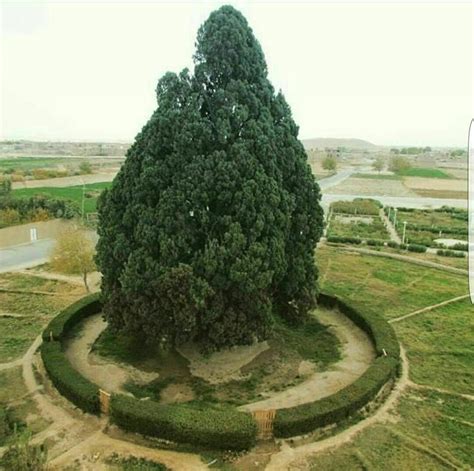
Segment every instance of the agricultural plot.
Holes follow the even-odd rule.
[[[53,187],[33,188],[17,189],[12,191],[12,195],[17,198],[29,198],[36,195],[45,195],[54,198],[73,201],[81,208],[84,194],[84,210],[85,214],[97,211],[97,200],[100,194],[105,188],[109,188],[111,186],[111,182],[103,182],[101,183],[94,183],[90,184],[67,187]]]
[[[380,216],[381,204],[373,200],[360,199],[349,202],[342,201],[333,203],[330,208],[330,219],[328,225],[327,236],[341,238],[356,238],[362,240],[371,240],[386,241],[390,240],[390,236]]]
[[[431,210],[404,208],[400,208],[395,212],[393,208],[385,208],[385,212],[388,216],[390,220],[396,227],[397,232],[402,238],[403,234],[404,223],[406,222],[406,235],[405,242],[409,243],[435,247],[443,246],[443,242],[435,242],[440,239],[444,239],[448,240],[453,239],[458,240],[461,244],[467,240],[468,231],[467,226],[468,214],[466,210],[444,207],[439,209]],[[453,248],[465,249],[465,247],[455,246]]]

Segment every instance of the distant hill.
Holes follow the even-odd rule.
[[[361,139],[341,138],[314,138],[312,139],[305,139],[301,140],[301,141],[306,149],[320,149],[331,148],[344,147],[348,149],[363,150],[374,150],[379,149],[377,145]]]

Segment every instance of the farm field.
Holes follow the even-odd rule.
[[[414,177],[435,178],[447,179],[454,178],[446,171],[434,168],[411,167],[411,168],[399,170],[397,173],[397,175],[405,177]]]
[[[459,210],[453,211],[448,208],[444,212],[443,208],[436,210],[422,210],[420,209],[410,210],[398,207],[396,219],[396,229],[399,235],[402,236],[404,223],[407,222],[406,231],[406,240],[410,243],[419,244],[429,246],[436,246],[435,240],[440,239],[455,239],[461,241],[467,241],[467,212],[463,210]],[[395,219],[395,213],[393,208],[384,210],[390,213],[390,219],[393,223]]]
[[[17,189],[12,191],[12,196],[19,198],[28,198],[39,194],[43,194],[55,198],[71,200],[75,202],[81,207],[83,192],[83,188],[82,184],[77,186],[65,187],[43,187],[37,188]],[[103,182],[99,183],[85,184],[85,192],[84,207],[85,213],[96,212],[97,198],[104,189],[111,186],[111,182]]]

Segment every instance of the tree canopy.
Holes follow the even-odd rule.
[[[229,5],[213,12],[197,33],[194,74],[185,69],[179,74],[167,73],[159,80],[156,90],[158,107],[129,150],[125,161],[110,190],[103,193],[99,202],[99,236],[97,262],[103,274],[102,287],[105,314],[112,328],[142,335],[145,339],[176,344],[193,339],[209,350],[264,339],[270,332],[274,315],[280,315],[292,321],[302,321],[314,306],[317,292],[317,270],[314,263],[314,248],[322,233],[323,213],[319,203],[320,191],[311,172],[303,146],[297,139],[298,129],[282,93],[276,93],[267,77],[267,67],[262,50],[243,15]]]

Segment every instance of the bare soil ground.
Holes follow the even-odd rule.
[[[410,189],[415,191],[422,190],[429,190],[448,191],[461,192],[459,191],[467,192],[467,180],[446,179],[438,178],[409,177],[408,177],[404,177],[404,184]]]
[[[270,348],[267,341],[265,341],[246,346],[239,346],[213,353],[209,356],[200,353],[196,345],[192,344],[185,344],[176,350],[189,361],[189,368],[192,375],[199,377],[212,384],[216,384],[233,380],[239,380],[243,378],[241,368],[249,363],[262,353]]]
[[[149,373],[139,370],[127,365],[119,365],[106,361],[90,352],[91,347],[94,342],[106,327],[107,323],[103,320],[102,315],[98,314],[90,317],[82,324],[80,332],[68,342],[66,350],[66,355],[71,363],[80,373],[105,390],[111,392],[124,392],[123,385],[129,380],[139,383],[148,383],[159,376],[154,373]]]
[[[243,406],[241,409],[250,411],[291,407],[320,399],[336,392],[353,382],[363,374],[375,357],[374,348],[368,336],[343,314],[338,311],[330,311],[322,310],[318,315],[318,320],[324,325],[329,325],[331,330],[341,341],[343,352],[342,359],[333,365],[330,371],[322,371],[313,373],[310,377],[300,384],[277,393],[271,393],[267,399]]]
[[[398,197],[407,196],[416,196],[417,194],[405,186],[402,181],[394,180],[383,180],[351,177],[338,185],[328,188],[324,193],[333,194],[340,194],[366,196],[378,195],[379,196],[394,196]]]

